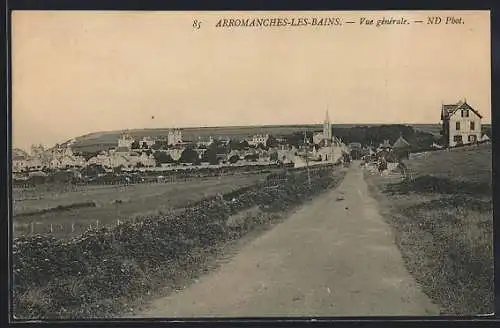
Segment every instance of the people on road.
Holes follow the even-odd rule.
[[[383,156],[381,156],[378,163],[378,171],[381,172],[387,169],[387,167],[388,167],[386,158]]]

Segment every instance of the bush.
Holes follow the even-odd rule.
[[[391,184],[386,187],[385,191],[391,193],[400,193],[405,194],[410,192],[423,193],[457,194],[487,195],[491,195],[491,188],[488,184],[453,180],[448,178],[427,175],[423,175],[413,179],[406,179],[400,183]]]

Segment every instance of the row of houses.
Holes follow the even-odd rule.
[[[65,147],[56,147],[50,150],[46,150],[39,146],[35,146],[36,150],[30,155],[23,151],[18,149],[13,149],[12,164],[12,172],[20,172],[26,170],[40,170],[45,168],[55,169],[69,167],[84,167],[87,161],[82,157],[74,154],[69,146]]]
[[[122,136],[118,144],[117,148],[106,151],[102,151],[97,155],[86,160],[83,157],[75,155],[69,147],[46,151],[30,155],[18,149],[13,149],[13,164],[12,171],[16,172],[40,170],[45,168],[52,169],[79,168],[85,167],[91,165],[97,165],[109,168],[123,167],[128,169],[136,167],[153,167],[157,166],[157,162],[155,158],[155,153],[158,152],[167,154],[176,162],[180,160],[183,153],[187,148],[181,145],[164,150],[154,150],[148,151],[132,149],[132,143],[126,141],[127,137]],[[236,156],[238,160],[244,160],[249,157],[255,158],[259,162],[270,161],[272,151],[256,148],[252,148],[245,150],[233,150],[228,153],[217,154],[218,161],[227,162],[231,157]],[[196,148],[197,157],[201,160],[207,149],[200,148]]]
[[[184,151],[188,148],[196,151],[198,158],[201,160],[205,151],[215,141],[213,137],[199,137],[194,141],[183,141],[182,129],[169,130],[166,139],[157,139],[147,136],[137,140],[127,132],[118,137],[116,148],[101,152],[88,160],[73,153],[71,146],[74,141],[62,146],[57,145],[52,150],[45,150],[43,146],[32,146],[31,156],[20,150],[15,150],[13,156],[13,172],[19,172],[29,170],[40,170],[44,168],[55,169],[61,169],[73,167],[84,167],[90,165],[98,165],[109,168],[118,167],[130,168],[139,166],[146,167],[153,167],[158,165],[154,155],[156,151],[166,152],[174,161],[179,161]],[[313,142],[315,146],[307,156],[313,159],[323,161],[331,161],[338,157],[342,146],[342,141],[332,136],[331,124],[327,112],[323,127],[323,132],[318,133],[313,136]],[[270,161],[271,152],[258,148],[258,144],[267,145],[270,134],[256,134],[244,139],[252,148],[244,150],[231,150],[229,154],[217,154],[218,159],[224,162],[232,158],[243,160],[249,157],[255,158],[259,161]],[[286,141],[282,138],[276,138],[281,145],[272,151],[276,152],[278,149],[294,155],[286,157],[291,161],[292,156],[300,156],[300,150],[291,149],[285,145]],[[158,141],[165,143],[169,146],[167,149],[155,150],[151,147]],[[226,145],[230,142],[229,138],[218,140],[222,145]]]

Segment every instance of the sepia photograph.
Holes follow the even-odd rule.
[[[162,318],[389,317],[491,316],[494,312],[494,267],[493,244],[490,11],[13,11],[11,15],[11,186],[11,319],[16,321]]]

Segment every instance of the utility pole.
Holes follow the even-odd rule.
[[[306,153],[306,163],[308,178],[308,183],[310,188],[311,186],[310,170],[309,167],[309,154],[308,150],[309,146],[309,142],[307,138],[307,134],[305,130],[304,133],[304,138]]]

